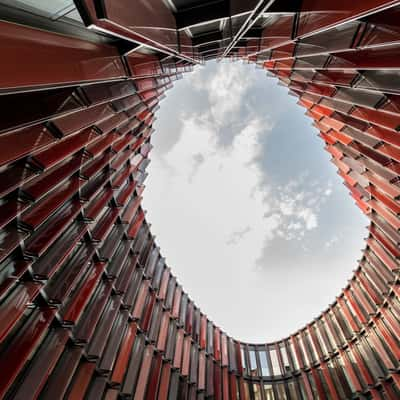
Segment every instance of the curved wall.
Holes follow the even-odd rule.
[[[172,11],[161,2],[150,2],[157,7],[131,7],[131,2],[87,1],[75,2],[87,26],[106,35],[97,37],[67,27],[18,12],[7,14],[0,23],[0,40],[3,60],[0,64],[1,95],[0,144],[0,397],[11,399],[112,399],[123,398],[146,399],[400,399],[399,359],[400,355],[399,246],[400,94],[400,7],[393,1],[368,1],[349,3],[340,1],[264,2],[217,1],[211,8],[205,4],[192,8],[194,2],[176,1]],[[263,345],[246,344],[230,337],[204,315],[184,291],[161,256],[141,206],[153,122],[158,103],[173,82],[200,60],[224,56],[256,63],[287,86],[319,130],[324,144],[357,205],[371,219],[365,251],[350,282],[323,314],[284,340]]]

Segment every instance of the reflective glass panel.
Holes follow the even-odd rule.
[[[260,388],[260,384],[254,382],[253,387],[254,400],[262,400],[262,396]]]
[[[292,354],[292,358],[295,369],[296,370],[300,369],[296,354],[294,345],[292,339],[290,342],[290,349]]]
[[[257,375],[258,375],[257,369],[257,365],[256,354],[254,349],[250,349],[249,351],[250,367],[250,374],[254,376]]]
[[[274,393],[273,394],[273,389],[272,385],[268,384],[264,384],[264,394],[265,400],[275,400]]]
[[[281,372],[278,357],[276,349],[270,348],[270,356],[272,367],[273,375],[281,375]]]
[[[281,356],[285,373],[289,373],[290,371],[290,365],[286,348],[284,344],[285,343],[281,343],[279,347],[280,348]]]
[[[268,362],[267,358],[266,351],[259,351],[260,364],[261,370],[261,375],[264,376],[270,376],[271,374],[269,369]]]

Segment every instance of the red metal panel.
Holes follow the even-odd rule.
[[[204,350],[199,352],[199,361],[198,380],[198,386],[199,390],[201,390],[205,389],[205,383],[206,369],[205,371],[206,365],[206,361],[205,354]]]
[[[137,327],[136,323],[130,323],[128,326],[122,341],[118,357],[117,358],[113,370],[111,381],[115,383],[122,383],[127,367],[129,361],[129,357],[131,352],[136,335]]]
[[[55,309],[46,309],[42,311],[37,309],[32,312],[29,318],[14,336],[12,341],[8,345],[6,349],[2,353],[0,359],[0,368],[3,372],[0,377],[0,396],[3,397],[15,379],[22,369],[41,339],[45,334],[55,314]]]
[[[176,336],[175,352],[173,362],[173,367],[176,368],[180,369],[181,367],[183,349],[184,333],[183,329],[179,329]]]
[[[83,362],[80,366],[72,383],[70,387],[70,391],[66,397],[69,400],[79,400],[84,398],[85,394],[95,370],[95,363]]]
[[[61,84],[76,82],[112,79],[125,76],[125,72],[117,50],[109,46],[96,44],[62,35],[53,34],[40,30],[2,21],[0,25],[1,36],[0,40],[8,45],[3,48],[3,56],[7,61],[1,65],[2,87],[7,88],[12,88],[42,85]]]
[[[155,400],[157,399],[157,395],[158,385],[161,378],[162,359],[162,355],[157,353],[154,357],[153,362],[150,373],[149,379],[146,396],[146,400]]]
[[[158,394],[158,400],[167,400],[168,398],[168,390],[170,378],[171,370],[171,366],[168,362],[163,365],[161,377]]]
[[[53,370],[57,361],[59,358],[69,337],[69,333],[68,330],[60,328],[49,333],[49,334],[31,362],[28,370],[24,375],[24,377],[17,390],[13,395],[13,399],[18,399],[37,398],[45,385],[49,376]]]
[[[178,42],[174,15],[181,12],[152,2],[153,9],[140,4],[134,10],[106,1],[104,9],[87,0],[86,23],[153,48],[151,54],[139,47],[122,57],[116,43],[75,38],[4,21],[0,25],[4,61],[0,68],[2,116],[0,142],[0,201],[0,270],[5,273],[0,286],[0,339],[4,344],[0,357],[7,360],[1,392],[11,398],[115,398],[121,395],[139,398],[192,398],[206,395],[224,399],[251,396],[240,359],[240,343],[222,333],[187,297],[160,257],[141,204],[153,122],[159,102],[181,73],[192,69],[184,57],[197,57],[201,48],[194,49],[185,31],[180,29]],[[228,56],[246,59],[267,68],[305,107],[358,207],[371,219],[370,232],[363,258],[350,284],[321,317],[301,330],[301,344],[294,340],[294,355],[301,367],[308,368],[316,356],[322,368],[300,373],[307,397],[313,398],[314,385],[320,398],[342,396],[334,384],[336,371],[330,370],[337,349],[356,392],[365,390],[365,396],[395,398],[396,373],[378,379],[364,354],[357,351],[367,339],[387,369],[396,370],[399,356],[398,286],[397,277],[400,237],[399,175],[400,171],[400,114],[398,1],[372,0],[356,3],[308,0],[299,6],[274,3],[262,15],[260,40],[244,35]],[[223,29],[218,51],[208,52],[210,58],[223,53],[228,37]],[[250,5],[242,6],[237,0],[231,9],[251,12]],[[231,15],[235,31],[246,18]],[[85,344],[85,353],[65,342],[70,335],[73,344]],[[204,14],[219,21],[215,6]],[[128,317],[140,321],[139,342],[135,342],[137,326]],[[239,388],[234,374],[228,376],[228,368],[238,374]],[[201,4],[196,19],[207,6]],[[348,355],[341,350],[351,348],[353,353]],[[173,373],[170,384],[171,368],[182,369]],[[284,378],[294,384],[292,375]],[[164,55],[174,53],[175,59]],[[208,334],[207,325],[214,327]]]
[[[201,316],[200,325],[200,338],[199,343],[201,348],[205,350],[206,344],[207,319],[208,318],[204,315]]]
[[[145,348],[143,358],[141,362],[141,367],[136,388],[135,393],[134,400],[140,400],[144,399],[147,381],[150,373],[150,369],[154,352],[154,347],[150,345]]]
[[[182,376],[186,376],[189,374],[190,356],[191,342],[191,338],[192,337],[188,336],[184,339],[183,351],[182,364],[181,372]]]

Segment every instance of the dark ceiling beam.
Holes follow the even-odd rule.
[[[220,58],[226,57],[239,40],[243,38],[243,37],[249,29],[251,29],[261,15],[273,4],[275,0],[260,0],[249,16],[234,36],[229,44],[223,53]]]
[[[225,0],[219,0],[206,2],[200,5],[186,8],[182,9],[178,9],[177,13],[175,14],[177,29],[180,29],[209,21],[229,17],[229,2]]]

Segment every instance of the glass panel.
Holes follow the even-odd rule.
[[[272,367],[273,375],[281,375],[281,373],[278,356],[276,350],[272,348],[269,349]]]
[[[287,398],[285,388],[283,383],[278,383],[274,385],[276,386],[275,387],[278,397],[279,400],[287,400]]]
[[[7,0],[9,1],[4,1],[6,4],[9,3],[15,6],[13,7],[27,9],[25,10],[35,12],[40,12],[45,15],[49,15],[53,18],[54,17],[63,15],[71,10],[75,8],[73,0],[51,0],[53,1],[45,0],[17,0],[11,1]]]
[[[325,325],[325,330],[327,334],[329,341],[329,342],[331,345],[331,347],[336,347],[335,344],[336,343],[335,339],[331,330],[331,327],[330,327],[327,322]],[[328,318],[327,315],[326,318]]]
[[[288,381],[289,398],[292,400],[296,400],[299,399],[299,398],[296,387],[296,383],[293,381],[292,380]]]
[[[284,343],[282,343],[279,345],[282,361],[283,363],[284,373],[290,373],[290,369],[291,370],[288,356],[286,348]]]
[[[299,370],[300,368],[297,358],[294,345],[292,340],[290,340],[290,348],[293,362],[295,370]]]
[[[314,399],[318,400],[320,397],[319,398],[318,393],[315,381],[313,376],[311,372],[308,372],[307,375],[312,391],[314,395]]]
[[[264,351],[259,351],[259,355],[261,370],[261,375],[264,376],[269,376],[271,375],[268,364],[267,355],[266,351],[262,350]]]
[[[245,354],[245,348],[243,347],[241,347],[241,360],[243,369],[247,375],[247,366]]]
[[[304,378],[300,378],[299,377],[298,382],[300,388],[301,394],[303,399],[307,399],[307,395],[305,389],[305,385],[303,379]]]
[[[373,353],[371,348],[365,338],[363,338],[357,345],[357,347],[362,355],[369,370],[372,374],[376,380],[381,377],[384,377],[386,374],[382,369],[378,360]]]
[[[334,385],[341,399],[342,398],[346,398],[346,395],[344,391],[346,388],[348,393],[349,391],[347,384],[346,386],[344,380],[340,380],[338,373],[339,372],[337,367],[335,367],[332,361],[331,361],[327,363],[328,371],[332,379]]]
[[[264,384],[264,394],[265,400],[275,400],[274,393],[273,394],[273,389],[272,385],[268,384]]]
[[[256,354],[254,349],[250,349],[249,351],[250,369],[250,373],[252,376],[256,376],[258,375],[257,366]]]
[[[304,341],[302,335],[298,335],[298,341],[303,355],[303,359],[306,365],[309,366],[311,365],[311,363],[309,359],[308,354],[306,350]]]
[[[328,350],[321,334],[321,330],[322,328],[321,323],[318,323],[318,328],[316,323],[314,326],[314,328],[319,342],[323,353],[325,355],[329,355]]]
[[[325,392],[326,398],[328,400],[332,400],[332,397],[329,390],[327,383],[321,369],[322,368],[318,368],[318,372],[319,378],[321,382],[324,389],[324,394]]]
[[[254,400],[262,400],[262,395],[259,383],[255,383],[254,382],[253,387]]]
[[[209,354],[213,353],[213,334],[214,330],[213,325],[211,321],[208,322],[207,331],[207,350]]]
[[[353,348],[346,351],[347,356],[349,360],[353,367],[355,373],[359,382],[360,382],[362,386],[365,386],[365,383],[363,379],[359,368],[356,360],[353,354],[353,352],[355,352],[356,351],[354,347]]]
[[[341,356],[339,356],[338,359],[338,364],[340,368],[339,367],[338,372],[340,371],[347,382],[351,390],[351,392],[355,392],[355,389],[352,382],[351,377],[350,377],[346,368],[345,363]]]

